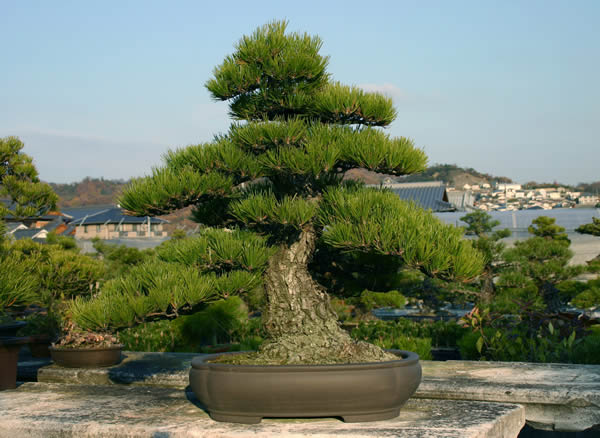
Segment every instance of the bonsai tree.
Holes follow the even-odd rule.
[[[518,292],[524,293],[537,302],[539,309],[555,313],[562,305],[561,299],[557,285],[574,277],[584,271],[583,267],[568,265],[574,253],[569,249],[570,243],[564,228],[554,224],[555,219],[541,216],[534,220],[528,230],[534,236],[526,240],[515,242],[515,246],[505,251],[504,256],[507,266],[499,279],[498,286],[504,289],[505,293]]]
[[[592,223],[585,224],[578,227],[575,231],[582,234],[589,234],[595,236],[600,236],[600,218],[597,218],[593,217],[592,219]]]
[[[474,241],[474,245],[482,254],[484,258],[484,267],[481,277],[480,275],[481,291],[479,297],[480,301],[485,304],[489,303],[493,299],[496,289],[493,279],[498,273],[498,266],[501,261],[502,254],[506,245],[499,240],[508,237],[512,234],[509,229],[505,229],[493,231],[501,222],[493,219],[487,212],[477,210],[459,218],[468,225],[465,229],[466,235],[473,235],[478,238]]]
[[[118,201],[125,210],[135,215],[158,215],[191,205],[195,206],[193,219],[208,226],[234,230],[244,230],[263,235],[275,250],[268,260],[262,280],[266,294],[263,322],[269,337],[261,346],[259,353],[236,359],[248,363],[277,364],[343,363],[388,360],[396,357],[371,344],[354,341],[339,325],[324,288],[315,281],[308,268],[318,240],[336,250],[373,253],[394,257],[428,275],[464,283],[477,276],[482,268],[482,257],[463,236],[463,230],[440,222],[432,214],[400,199],[390,191],[364,188],[355,183],[341,183],[345,170],[361,167],[387,174],[404,175],[422,171],[426,164],[426,155],[406,137],[393,138],[383,130],[397,116],[391,100],[382,95],[334,82],[327,70],[328,58],[319,54],[322,43],[318,37],[297,33],[286,33],[287,22],[276,21],[261,27],[239,41],[233,54],[226,57],[205,86],[215,99],[229,102],[230,115],[236,120],[226,134],[218,135],[212,143],[195,145],[167,152],[162,167],[153,170],[152,175],[132,181]],[[250,239],[250,234],[242,233],[240,239]]]

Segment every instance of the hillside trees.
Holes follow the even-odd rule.
[[[229,101],[230,116],[245,123],[233,123],[228,133],[216,137],[214,142],[168,152],[163,166],[154,170],[150,176],[132,181],[121,197],[120,203],[128,211],[138,215],[161,214],[190,205],[196,206],[194,218],[206,225],[262,235],[274,249],[267,259],[264,275],[258,277],[267,294],[263,320],[269,338],[261,347],[259,355],[245,359],[254,363],[325,363],[375,361],[391,358],[390,354],[370,344],[354,341],[340,328],[323,287],[314,280],[308,268],[318,241],[337,251],[364,252],[394,257],[430,276],[465,282],[477,276],[482,268],[481,258],[468,241],[462,239],[462,230],[442,223],[431,214],[401,200],[391,192],[364,188],[354,183],[342,184],[341,179],[345,170],[360,167],[387,174],[402,175],[418,172],[426,166],[426,156],[410,139],[391,137],[382,130],[397,116],[390,99],[333,81],[327,70],[328,58],[318,54],[322,44],[320,38],[298,33],[286,33],[287,22],[271,22],[239,40],[234,53],[226,57],[205,86],[216,100]],[[251,239],[246,233],[240,240]]]

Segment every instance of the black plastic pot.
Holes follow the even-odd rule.
[[[398,417],[400,408],[416,390],[421,380],[421,369],[417,354],[410,352],[397,350],[392,352],[399,356],[399,360],[382,362],[332,365],[284,365],[280,366],[236,365],[209,362],[222,355],[212,355],[193,358],[190,373],[190,385],[197,398],[207,408],[212,420],[251,424],[258,423],[265,417],[341,417],[346,422],[358,422],[383,420]]]
[[[77,368],[109,367],[116,364],[120,361],[123,344],[114,346],[101,348],[63,348],[49,347],[52,359],[56,364],[64,367]]]
[[[17,368],[18,358],[20,348],[28,342],[30,338],[24,337],[0,337],[0,390],[10,389],[14,389],[16,385]]]

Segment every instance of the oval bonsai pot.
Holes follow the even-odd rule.
[[[123,345],[115,345],[115,346],[96,348],[71,348],[51,347],[49,348],[52,359],[56,364],[64,367],[77,368],[106,367],[114,365],[120,362]]]
[[[16,388],[17,367],[19,351],[21,347],[29,341],[29,338],[25,337],[0,337],[0,390]]]
[[[400,359],[392,361],[367,363],[323,365],[234,365],[209,362],[223,354],[205,356],[193,358],[190,373],[190,383],[192,390],[214,420],[250,424],[258,423],[265,417],[341,417],[346,422],[358,422],[383,420],[398,417],[400,408],[416,390],[421,380],[421,368],[417,354],[399,350],[392,350]]]

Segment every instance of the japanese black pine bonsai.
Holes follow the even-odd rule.
[[[237,359],[249,363],[276,364],[344,363],[388,360],[396,357],[368,343],[356,342],[339,326],[324,289],[313,278],[308,268],[317,240],[340,251],[363,251],[400,258],[407,266],[417,268],[426,274],[453,281],[467,281],[478,275],[483,267],[481,257],[468,241],[462,239],[462,230],[442,223],[430,213],[400,199],[389,191],[363,188],[359,185],[341,183],[345,170],[360,167],[385,174],[404,175],[424,170],[427,156],[409,138],[392,138],[384,130],[397,116],[391,100],[382,95],[334,82],[327,72],[328,57],[319,54],[322,43],[318,37],[297,33],[286,33],[286,22],[271,22],[239,40],[235,51],[218,66],[206,86],[215,99],[229,102],[230,114],[236,121],[226,134],[217,136],[212,143],[195,145],[169,152],[164,157],[164,166],[153,170],[153,175],[132,181],[120,199],[123,209],[138,215],[159,215],[190,205],[195,205],[194,218],[207,226],[232,230],[246,230],[263,235],[276,250],[270,257],[262,277],[267,299],[262,318],[269,337],[257,354]],[[219,270],[226,270],[228,261],[221,258]]]

